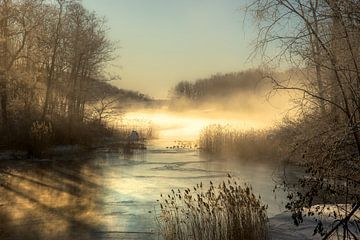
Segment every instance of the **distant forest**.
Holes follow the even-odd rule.
[[[171,92],[171,98],[185,98],[194,101],[199,101],[206,100],[210,98],[220,98],[247,92],[262,92],[270,90],[272,84],[266,84],[262,79],[262,74],[260,70],[248,70],[246,71],[229,73],[223,74],[219,73],[211,76],[212,77],[197,80],[193,82],[187,81],[181,81],[175,86]]]
[[[126,106],[132,103],[145,104],[150,103],[154,101],[151,97],[147,95],[137,91],[119,88],[113,85],[109,82],[96,79],[89,79],[89,83],[87,89],[84,91],[89,94],[88,96],[89,102],[98,100],[98,96],[104,95],[105,92],[106,97],[115,97],[118,101],[121,106]]]
[[[264,78],[264,73],[259,69],[250,69],[245,71],[226,73],[221,73],[215,74],[207,78],[199,79],[192,81],[182,81],[175,85],[171,90],[169,96],[170,99],[169,108],[176,111],[194,108],[199,109],[206,109],[229,110],[233,111],[235,109],[244,111],[252,111],[255,109],[259,110],[259,107],[268,108],[265,103],[272,89],[272,83],[268,79]],[[280,97],[282,96],[278,95],[271,100],[279,102]],[[287,72],[282,74],[283,75],[287,75]],[[280,104],[283,105],[284,101]]]

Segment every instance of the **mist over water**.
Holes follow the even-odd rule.
[[[196,110],[175,111],[164,109],[151,109],[133,110],[124,114],[120,121],[125,124],[133,122],[136,120],[148,124],[153,128],[156,138],[169,141],[180,140],[194,141],[198,140],[201,130],[207,126],[214,124],[227,125],[240,130],[256,130],[272,128],[280,119],[284,114],[279,109],[277,114],[270,113],[271,110],[265,109],[263,111],[250,113],[245,112],[241,113],[241,109],[239,112],[234,112],[226,110],[219,110],[216,108],[209,105],[208,108],[204,108]],[[267,108],[271,108],[270,104]]]
[[[131,112],[124,114],[124,120],[125,122],[135,118],[142,119],[145,121],[149,121],[153,127],[157,138],[164,140],[197,140],[201,129],[211,124],[227,124],[244,129],[258,128],[264,123],[257,123],[250,120],[241,120],[229,117],[227,119],[225,115],[219,115],[215,118],[210,116],[211,112],[185,112],[157,111],[145,111]]]

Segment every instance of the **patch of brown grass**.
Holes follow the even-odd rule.
[[[235,156],[245,160],[254,159],[260,160],[269,158],[274,159],[279,158],[280,154],[280,150],[278,142],[273,132],[264,130],[239,130],[226,125],[226,126],[216,124],[205,127],[200,134],[199,144],[201,152],[210,154]]]
[[[229,179],[216,186],[211,181],[209,187],[206,191],[201,183],[191,189],[179,190],[172,190],[172,193],[166,196],[161,196],[160,204],[161,210],[160,216],[157,218],[160,226],[160,232],[164,239],[169,240],[259,240],[268,239],[268,219],[266,213],[267,207],[261,203],[260,198],[255,197],[250,186],[246,185],[240,185],[229,176]]]

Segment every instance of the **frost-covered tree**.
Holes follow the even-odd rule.
[[[360,41],[360,6],[357,0],[255,0],[248,8],[258,22],[259,32],[254,53],[262,56],[266,66],[276,67],[281,66],[287,66],[304,77],[296,81],[290,76],[285,80],[280,80],[269,71],[266,77],[272,81],[275,90],[299,91],[302,97],[298,99],[299,107],[297,119],[287,123],[287,128],[292,131],[293,151],[290,158],[302,163],[307,169],[307,174],[289,195],[291,200],[288,206],[294,213],[294,219],[297,223],[301,219],[304,207],[309,207],[318,202],[334,204],[339,207],[341,203],[345,203],[344,215],[333,229],[317,229],[326,238],[330,237],[339,226],[344,226],[344,237],[352,238],[354,233],[348,228],[349,219],[360,207],[360,191],[357,186],[360,182],[360,137],[359,133],[360,113]]]

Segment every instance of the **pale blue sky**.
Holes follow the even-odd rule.
[[[121,87],[140,91],[155,97],[166,97],[169,89],[181,80],[192,80],[205,77],[218,72],[226,72],[237,71],[253,66],[246,61],[251,49],[251,42],[255,37],[255,27],[250,28],[243,25],[244,14],[241,10],[247,0],[83,0],[83,5],[90,10],[94,10],[101,16],[106,16],[109,28],[109,35],[112,40],[119,42],[120,48],[117,53],[120,57],[114,62],[120,68],[113,68],[112,71],[116,71],[123,79],[113,84]]]

